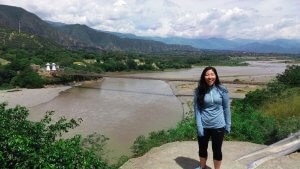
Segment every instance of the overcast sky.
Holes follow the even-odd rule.
[[[191,38],[198,38],[221,37],[231,39],[237,38],[258,39],[273,39],[277,38],[300,39],[300,0],[0,0],[0,4],[11,5],[21,7],[29,11],[34,13],[43,19],[58,22],[70,24],[78,23],[87,25],[95,29],[125,33],[131,33],[144,36],[158,36],[162,37],[171,36],[177,36]]]

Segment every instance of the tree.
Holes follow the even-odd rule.
[[[26,119],[28,116],[28,110],[24,107],[19,106],[10,109],[6,109],[6,104],[1,102],[0,107],[0,163],[2,168],[96,168],[107,169],[112,168],[99,156],[97,156],[95,150],[104,147],[97,145],[98,143],[102,144],[108,139],[102,136],[97,139],[89,138],[83,143],[92,143],[97,146],[83,147],[81,136],[77,135],[69,139],[59,138],[62,134],[79,125],[80,119],[76,120],[72,119],[68,121],[64,118],[60,118],[57,122],[53,122],[51,118],[54,112],[47,112],[43,119],[38,122],[33,122]]]
[[[132,70],[136,70],[138,66],[134,60],[130,59],[127,61],[128,68]]]
[[[11,79],[16,75],[16,72],[12,70],[9,69],[8,66],[4,65],[6,66],[1,66],[0,64],[0,86],[4,83],[8,83],[6,84],[10,83]]]
[[[42,88],[45,82],[38,73],[34,72],[31,68],[27,68],[27,69],[21,72],[16,76],[12,79],[11,83],[15,86],[30,88]]]
[[[278,81],[283,83],[289,86],[294,87],[299,87],[300,85],[300,66],[298,65],[290,65],[292,66],[288,66],[284,73],[277,75],[277,77],[276,77]]]

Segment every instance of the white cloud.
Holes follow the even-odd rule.
[[[289,39],[300,39],[300,21],[298,18],[294,17],[295,18],[284,18],[274,23],[270,24],[266,24],[261,26],[257,26],[252,28],[244,29],[243,32],[246,38],[247,37],[251,36],[256,39],[261,39],[261,37],[264,37],[264,39],[286,38]]]
[[[125,1],[121,0],[118,0],[112,5],[116,7],[121,7],[126,5],[127,3]]]
[[[105,0],[87,0],[83,1],[77,0],[12,0],[0,0],[0,4],[7,4],[21,7],[40,16],[42,19],[71,24],[78,23],[87,25],[96,29],[150,36],[177,36],[193,38],[200,37],[250,38],[260,39],[285,38],[299,38],[300,34],[299,30],[300,20],[295,18],[300,15],[300,1],[296,0],[253,0],[249,1],[233,0],[171,0],[113,0],[109,1]]]

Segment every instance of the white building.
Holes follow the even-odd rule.
[[[56,63],[49,64],[51,63],[47,63],[46,66],[46,71],[57,71],[59,69],[59,65],[54,64]]]
[[[47,63],[46,66],[46,71],[50,71],[51,70],[50,67],[50,63]]]
[[[56,64],[54,63],[52,63],[52,69],[50,70],[54,71],[58,70],[56,68]]]

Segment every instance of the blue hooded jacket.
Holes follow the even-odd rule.
[[[225,86],[220,85],[218,88],[216,85],[213,85],[204,96],[204,107],[202,108],[201,109],[197,102],[198,93],[199,92],[195,91],[194,100],[194,108],[195,118],[197,126],[198,136],[204,136],[204,128],[221,128],[225,127],[226,132],[230,134],[231,124],[231,120],[230,103],[228,91]]]

